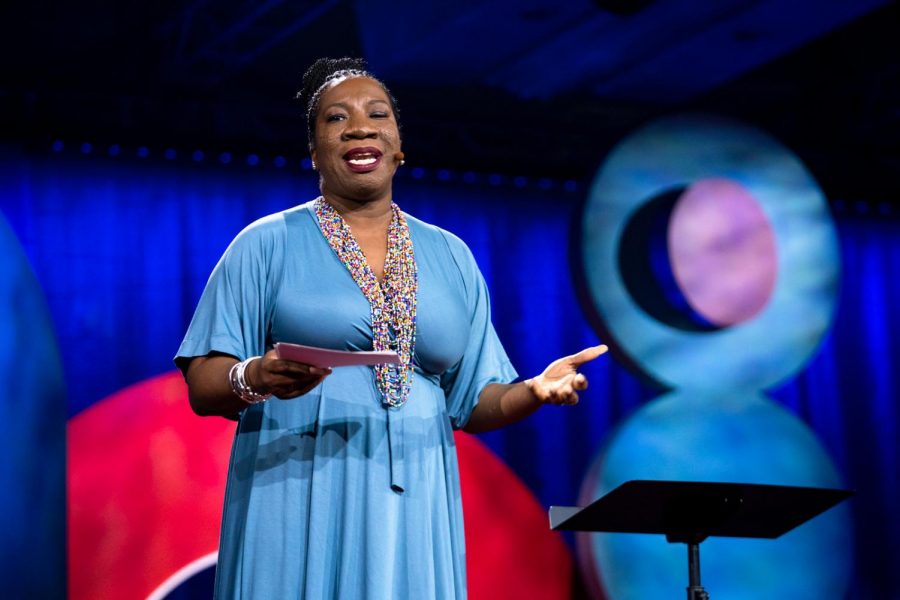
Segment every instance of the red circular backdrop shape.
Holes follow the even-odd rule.
[[[173,575],[217,550],[227,465],[235,424],[223,418],[198,418],[189,408],[186,387],[178,371],[140,382],[101,401],[70,420],[68,428],[68,505],[69,595],[72,600],[130,599],[147,598]],[[475,437],[456,433],[465,521],[469,597],[473,599],[569,598],[571,591],[572,566],[569,552],[559,535],[549,530],[545,510],[512,471]]]

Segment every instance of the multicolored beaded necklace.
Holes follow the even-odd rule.
[[[339,213],[320,196],[314,204],[319,227],[328,242],[370,303],[374,351],[395,350],[400,358],[400,365],[378,365],[374,367],[377,386],[386,405],[396,408],[402,406],[409,396],[413,371],[412,359],[416,336],[417,270],[408,225],[398,206],[391,203],[392,217],[388,230],[388,241],[383,280],[379,282],[347,224]]]

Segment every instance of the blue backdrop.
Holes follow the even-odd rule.
[[[303,202],[317,195],[315,175],[292,164],[278,169],[265,159],[253,167],[244,161],[157,161],[75,152],[28,154],[14,147],[0,153],[0,208],[18,238],[45,293],[60,347],[69,417],[125,386],[172,369],[171,361],[211,269],[235,233],[257,217]],[[900,316],[893,308],[900,303],[900,220],[861,203],[836,211],[843,263],[841,298],[834,327],[821,350],[800,376],[768,394],[802,418],[819,435],[848,485],[859,492],[852,503],[856,534],[854,599],[900,597],[900,576],[893,567],[900,563],[900,484],[898,480],[898,391]],[[491,288],[494,323],[516,367],[524,377],[542,370],[548,360],[598,342],[577,297],[570,247],[586,188],[554,181],[414,170],[409,165],[395,184],[395,200],[409,213],[459,234],[471,247]],[[573,503],[591,460],[618,421],[659,393],[607,356],[584,369],[592,384],[576,408],[549,408],[512,427],[481,436],[526,482],[544,505]],[[0,581],[15,578],[21,564],[40,559],[39,552],[5,553]],[[17,398],[0,398],[6,415],[16,413]],[[25,464],[38,478],[41,462]],[[64,515],[64,497],[57,497],[56,509]],[[56,540],[65,543],[60,518]],[[7,452],[5,460],[30,460]]]

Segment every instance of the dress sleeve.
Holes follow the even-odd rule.
[[[460,429],[465,426],[478,402],[482,390],[490,383],[509,383],[518,377],[492,325],[489,293],[483,277],[470,251],[455,235],[450,241],[451,252],[461,272],[469,311],[468,339],[463,357],[450,369],[442,374],[440,383],[445,393],[449,418],[454,429]]]
[[[248,226],[231,243],[214,269],[203,292],[186,334],[175,357],[175,364],[184,372],[191,358],[217,352],[231,355],[241,360],[264,353],[276,294],[282,269],[278,266],[283,262],[283,220],[277,214]]]

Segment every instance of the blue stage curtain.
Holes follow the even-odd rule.
[[[856,542],[854,598],[894,598],[900,596],[900,576],[896,568],[900,561],[900,444],[900,315],[897,308],[900,297],[900,221],[895,207],[893,218],[882,215],[860,216],[836,215],[842,256],[842,278],[840,299],[833,329],[815,358],[799,376],[771,392],[772,396],[799,415],[819,436],[844,477],[847,487],[856,490],[853,506]]]
[[[32,156],[7,148],[1,156],[0,207],[22,244],[47,297],[61,349],[70,416],[123,387],[173,368],[171,361],[211,269],[233,236],[254,218],[310,200],[318,192],[314,173],[297,168],[143,163],[134,159],[66,155]],[[833,330],[812,362],[799,376],[769,393],[808,423],[822,440],[849,486],[859,491],[853,505],[857,541],[854,598],[900,597],[900,580],[894,567],[900,563],[898,400],[900,273],[900,221],[895,218],[837,215],[843,259],[841,302]],[[539,185],[534,181],[493,180],[481,174],[475,184],[427,173],[417,179],[408,165],[395,184],[395,200],[409,213],[455,232],[470,245],[490,286],[495,326],[520,374],[528,377],[543,369],[547,361],[599,342],[577,297],[570,247],[584,192],[565,191],[559,183]],[[504,430],[481,436],[522,478],[544,505],[574,503],[587,467],[618,421],[659,393],[607,356],[584,368],[592,384],[576,408],[549,408]]]

